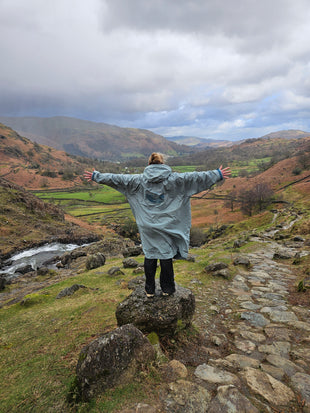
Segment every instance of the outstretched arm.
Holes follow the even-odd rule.
[[[222,164],[219,168],[220,171],[222,175],[223,179],[229,179],[231,175],[231,171],[229,167],[227,167],[223,169]]]
[[[94,169],[93,172],[87,171],[84,172],[83,176],[88,182],[93,181],[99,184],[107,185],[126,195],[132,191],[135,191],[139,181],[137,178],[141,175],[137,174],[123,174],[105,173],[101,173]]]

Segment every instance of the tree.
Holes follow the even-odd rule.
[[[247,215],[252,216],[253,212],[257,210],[261,211],[267,207],[270,203],[274,194],[272,189],[269,184],[265,183],[258,183],[252,188],[239,193],[239,197],[241,202],[241,210]]]
[[[265,183],[258,183],[254,188],[254,197],[256,201],[259,211],[261,211],[267,207],[270,203],[274,194],[273,190],[272,189],[269,184]]]
[[[231,212],[235,211],[234,210],[234,205],[237,200],[237,192],[236,190],[232,190],[227,196],[226,203],[225,201],[225,206],[231,209]]]

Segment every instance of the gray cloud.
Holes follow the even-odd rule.
[[[149,128],[165,135],[183,134],[227,138],[259,136],[259,131],[265,133],[276,128],[303,128],[309,130],[310,68],[309,23],[310,11],[306,0],[260,0],[232,0],[228,2],[213,0],[146,1],[142,0],[55,0],[51,2],[36,0],[0,0],[0,41],[1,59],[0,82],[0,115],[29,115],[50,116],[62,114],[127,126]]]

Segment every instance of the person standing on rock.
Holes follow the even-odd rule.
[[[223,170],[222,166],[215,170],[199,172],[183,173],[172,172],[171,168],[164,163],[162,155],[158,153],[152,153],[147,166],[142,174],[116,174],[85,171],[84,178],[88,181],[94,181],[98,183],[107,185],[117,190],[126,196],[136,220],[141,239],[143,251],[145,255],[144,266],[146,278],[145,289],[147,297],[155,297],[155,277],[157,266],[157,262],[159,258],[161,267],[160,278],[160,284],[163,296],[172,295],[175,291],[173,264],[173,258],[186,258],[188,253],[191,222],[191,214],[190,197],[209,188],[218,181],[231,177],[230,167]]]

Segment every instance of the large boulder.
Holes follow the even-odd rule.
[[[188,289],[176,285],[176,292],[170,296],[162,296],[158,291],[158,280],[156,280],[157,287],[155,297],[151,298],[147,298],[144,289],[144,285],[138,285],[132,293],[132,294],[119,304],[116,310],[116,317],[119,326],[130,323],[134,325],[139,329],[145,333],[154,332],[161,336],[166,335],[174,335],[177,331],[190,325],[195,311],[195,298],[193,293]]]
[[[76,370],[77,376],[76,384],[78,392],[82,400],[86,401],[109,388],[128,382],[141,367],[141,365],[155,360],[155,350],[147,338],[136,328],[132,325],[125,325],[100,337],[84,347],[80,354]]]

